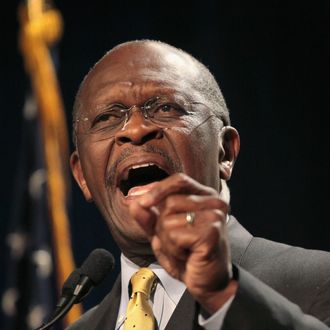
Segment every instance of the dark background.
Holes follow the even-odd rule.
[[[330,250],[329,186],[330,182],[330,134],[328,117],[329,105],[329,5],[321,1],[298,2],[286,1],[267,1],[267,5],[254,4],[249,1],[233,1],[227,2],[216,0],[192,1],[107,1],[103,0],[83,1],[60,0],[55,2],[62,13],[65,25],[64,35],[59,46],[60,69],[59,76],[70,129],[70,113],[75,93],[81,80],[93,63],[118,42],[144,38],[159,39],[190,52],[209,67],[219,82],[231,112],[233,126],[239,130],[241,138],[241,150],[230,185],[232,197],[232,212],[249,231],[256,235],[291,244],[312,248]],[[0,135],[1,156],[0,169],[1,176],[0,195],[0,251],[4,250],[4,239],[12,207],[11,202],[14,192],[13,185],[17,169],[24,95],[27,82],[17,44],[17,32],[16,3],[8,0],[1,8],[1,67],[0,88],[1,104]],[[71,224],[73,248],[77,265],[81,264],[91,250],[98,247],[103,247],[113,252],[118,258],[118,251],[114,246],[103,220],[92,204],[85,203],[79,190],[72,183],[72,220]],[[117,266],[115,273],[86,299],[85,308],[94,304],[108,291],[117,271]],[[0,270],[0,283],[3,283],[3,272]],[[1,269],[5,269],[1,252]]]

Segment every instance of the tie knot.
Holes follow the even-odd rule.
[[[142,268],[134,274],[131,278],[132,289],[132,293],[134,294],[138,292],[142,292],[143,293],[149,298],[153,284],[156,278],[156,275],[148,268]]]

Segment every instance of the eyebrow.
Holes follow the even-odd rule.
[[[176,102],[182,101],[183,102],[190,102],[189,97],[187,97],[186,93],[178,92],[172,89],[167,88],[163,89],[157,89],[152,91],[152,95],[150,92],[146,93],[146,94],[145,98],[140,102],[138,102],[134,105],[142,105],[150,100],[151,100],[158,97],[160,98],[164,97],[165,98],[169,98]],[[113,100],[104,101],[100,102],[93,107],[88,108],[91,111],[95,111],[99,113],[104,110],[105,110],[111,106],[116,104],[125,106],[126,107],[130,107],[135,104],[129,104],[126,102],[122,101],[122,96],[121,98],[120,96]],[[113,96],[109,95],[105,98],[113,98],[111,97]],[[170,95],[167,93],[171,91]]]

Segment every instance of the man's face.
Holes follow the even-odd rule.
[[[195,64],[164,46],[152,44],[132,44],[116,50],[101,61],[89,75],[83,86],[81,93],[81,105],[78,118],[88,118],[87,126],[77,123],[77,151],[72,155],[71,163],[74,174],[87,199],[93,199],[108,223],[113,236],[122,250],[131,253],[148,253],[149,247],[145,234],[129,215],[128,208],[130,202],[146,192],[154,186],[156,182],[176,172],[184,172],[201,183],[220,190],[218,134],[221,121],[214,116],[209,108],[201,103],[207,102],[193,85],[194,78],[199,74]],[[182,112],[176,119],[160,124],[149,118],[144,118],[140,107],[149,99],[163,98],[184,107],[190,114]],[[92,133],[85,128],[95,123],[95,118],[106,108],[115,104],[129,108],[135,105],[121,125],[110,133]],[[101,117],[100,121],[102,126],[107,119]],[[158,111],[168,111],[168,106]]]

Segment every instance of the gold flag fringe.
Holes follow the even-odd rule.
[[[51,222],[57,276],[57,284],[59,292],[64,281],[75,267],[71,244],[69,224],[66,205],[67,200],[69,176],[68,171],[68,161],[69,153],[66,120],[56,73],[49,49],[53,45],[61,39],[63,26],[62,18],[59,11],[52,8],[42,0],[31,0],[19,8],[19,16],[21,24],[21,29],[19,37],[19,45],[25,61],[25,68],[30,77],[34,94],[37,101],[39,121],[42,134],[47,176],[48,204]],[[64,321],[66,325],[76,320],[82,313],[82,305],[75,305],[68,314]]]

